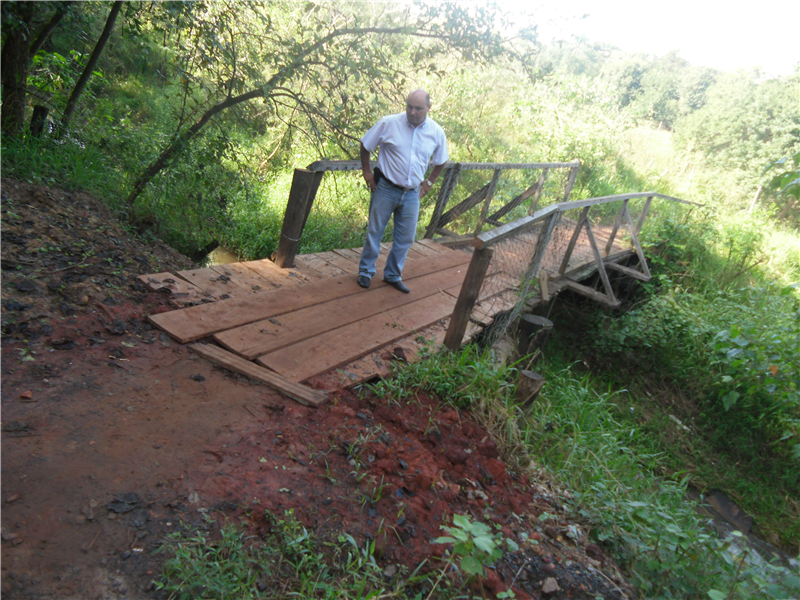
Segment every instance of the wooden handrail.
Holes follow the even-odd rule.
[[[523,163],[501,163],[449,162],[445,163],[445,168],[451,168],[459,163],[461,170],[490,170],[501,169],[505,170],[522,169],[563,168],[575,168],[581,166],[579,161],[571,162],[545,162]],[[308,165],[307,170],[312,171],[354,171],[362,169],[360,160],[319,160]],[[376,160],[369,162],[372,168],[377,164]]]

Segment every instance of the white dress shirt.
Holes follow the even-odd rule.
[[[373,152],[379,145],[378,167],[389,180],[397,185],[407,188],[417,188],[423,180],[431,158],[434,165],[444,164],[449,158],[445,134],[442,128],[428,116],[422,124],[416,127],[409,123],[406,112],[384,117],[362,137],[361,142],[368,151]]]

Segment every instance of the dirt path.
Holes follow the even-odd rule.
[[[289,509],[321,538],[345,530],[359,541],[375,539],[379,562],[414,566],[442,553],[444,547],[430,543],[456,513],[499,525],[506,536],[520,542],[520,552],[506,555],[488,580],[489,591],[499,592],[513,581],[518,598],[621,598],[625,589],[612,562],[588,538],[586,529],[561,517],[564,497],[543,484],[509,471],[486,432],[464,415],[425,397],[400,402],[337,391],[322,409],[307,408],[247,380],[214,367],[147,325],[146,314],[172,309],[168,296],[143,292],[134,282],[134,275],[187,266],[184,258],[162,246],[146,249],[118,227],[108,213],[89,198],[3,180],[2,509],[2,591],[4,598],[159,598],[152,584],[164,555],[155,554],[167,534],[184,524],[214,530],[227,519],[245,519],[255,533],[265,524],[264,510],[280,516]],[[546,595],[543,587],[551,578],[560,588]],[[538,518],[544,511],[554,517],[544,522]]]

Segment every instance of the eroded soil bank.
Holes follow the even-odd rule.
[[[214,530],[226,521],[242,519],[255,534],[266,527],[265,510],[281,517],[288,509],[321,538],[345,530],[361,543],[373,538],[380,565],[404,564],[412,569],[427,558],[435,566],[445,547],[431,542],[456,513],[498,526],[521,546],[519,552],[506,554],[486,582],[490,595],[512,585],[519,598],[621,598],[632,595],[608,557],[588,540],[586,527],[563,518],[564,493],[510,469],[485,431],[466,415],[425,396],[397,401],[335,390],[329,403],[320,409],[306,408],[262,386],[214,367],[148,325],[146,315],[175,308],[167,295],[146,292],[135,284],[135,275],[189,267],[188,261],[163,245],[145,246],[118,226],[108,212],[89,197],[2,180],[3,345],[2,362],[2,594],[8,598],[158,598],[153,583],[164,555],[155,553],[166,535],[186,523]]]

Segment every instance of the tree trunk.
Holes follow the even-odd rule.
[[[46,23],[40,31],[36,39],[32,44],[30,50],[30,58],[34,57],[36,53],[40,50],[47,38],[56,26],[64,17],[69,7],[74,2],[70,1],[60,2],[60,5],[49,21]]]
[[[89,59],[81,76],[75,86],[68,101],[64,111],[60,128],[59,127],[60,134],[67,130],[70,119],[77,105],[79,99],[92,73],[108,39],[113,29],[118,14],[122,6],[122,1],[116,1],[113,6],[108,17],[103,31]]]
[[[14,11],[22,24],[8,32],[6,40],[3,46],[0,70],[2,70],[2,114],[0,118],[0,128],[5,136],[20,137],[24,126],[27,101],[27,80],[30,57],[30,28],[33,17],[33,2],[22,2],[9,9]]]

